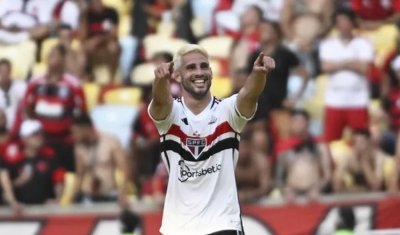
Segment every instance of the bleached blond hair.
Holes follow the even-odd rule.
[[[187,44],[179,49],[173,58],[174,66],[174,70],[178,70],[181,67],[182,63],[182,57],[187,54],[192,53],[199,53],[203,55],[204,55],[208,60],[209,56],[206,50],[202,47],[196,44]]]

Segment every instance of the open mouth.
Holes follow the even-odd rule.
[[[197,79],[191,82],[193,83],[195,87],[202,88],[204,87],[206,83],[206,79]]]

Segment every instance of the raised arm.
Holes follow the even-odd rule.
[[[152,91],[153,95],[153,99],[151,103],[149,108],[149,112],[151,116],[154,120],[159,121],[166,119],[171,112],[173,105],[173,98],[170,92],[170,86],[169,79],[171,79],[173,72],[173,68],[174,62],[164,63],[160,64],[154,72],[156,77],[153,84],[153,89]]]
[[[240,90],[237,99],[237,104],[236,102],[238,112],[244,117],[249,118],[253,115],[256,109],[258,99],[264,89],[266,81],[266,77],[269,72],[275,68],[275,62],[272,58],[265,55],[262,51],[259,56],[255,62],[254,61],[253,69],[251,74],[247,80],[244,87]]]

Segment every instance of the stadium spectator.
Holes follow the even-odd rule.
[[[368,30],[373,30],[384,24],[393,23],[400,18],[400,2],[397,0],[351,0],[351,6],[353,10],[358,16],[358,20],[361,29]]]
[[[53,148],[60,163],[67,171],[74,171],[75,167],[71,135],[70,130],[74,116],[81,114],[86,112],[86,104],[81,84],[77,78],[69,74],[64,72],[65,59],[67,51],[63,46],[58,45],[49,53],[48,64],[48,70],[45,75],[32,79],[28,85],[24,100],[24,106],[25,112],[28,117],[37,119],[42,123],[46,138],[46,143]]]
[[[110,80],[114,81],[119,64],[120,50],[118,39],[118,29],[119,19],[118,14],[115,9],[104,6],[101,0],[91,0],[87,9],[82,13],[80,25],[80,39],[83,44],[88,57],[88,62],[91,68],[94,68],[98,65],[104,64],[108,67]]]
[[[68,25],[71,29],[75,30],[74,31],[78,29],[79,25],[80,10],[78,5],[75,0],[49,0],[47,4],[49,4],[52,10],[51,9],[52,16],[52,20],[62,25]]]
[[[309,41],[313,41],[313,39],[328,32],[331,26],[331,17],[334,10],[333,1],[329,0],[314,1],[306,0],[284,0],[284,4],[281,15],[281,27],[284,37],[290,41],[294,41],[300,43],[304,40]]]
[[[127,194],[127,188],[129,176],[129,165],[127,161],[127,156],[121,145],[120,141],[115,137],[109,134],[96,130],[89,115],[81,115],[75,119],[72,129],[73,137],[75,144],[76,172],[76,182],[74,194],[74,198],[78,201],[106,202],[115,201],[118,199],[121,207],[128,207]],[[115,179],[115,175],[118,170],[122,172],[123,179],[119,188]]]
[[[309,133],[309,117],[308,113],[302,110],[297,110],[293,112],[291,122],[291,130],[292,138],[286,140],[280,143],[279,153],[277,161],[276,178],[276,185],[290,202],[293,198],[299,195],[307,195],[311,200],[315,200],[321,192],[327,191],[331,178],[331,164],[327,146],[319,141]]]
[[[81,80],[86,80],[84,76],[85,75],[86,61],[86,56],[83,51],[73,48],[74,33],[69,25],[64,25],[64,24],[59,26],[58,32],[58,36],[59,44],[63,46],[66,50],[65,67],[65,71],[75,76]]]
[[[292,109],[296,101],[301,99],[307,84],[309,77],[303,65],[301,65],[297,56],[281,44],[281,35],[279,27],[276,23],[265,21],[263,21],[259,28],[261,44],[259,49],[252,54],[249,58],[247,66],[248,70],[252,68],[252,63],[257,57],[261,50],[266,54],[271,56],[275,60],[277,67],[269,74],[263,94],[260,98],[258,107],[254,120],[259,120],[264,122],[269,116],[277,131],[277,138],[287,138],[289,134],[289,125],[290,115],[287,109]],[[303,79],[301,88],[294,97],[287,97],[287,88],[288,80],[290,75],[297,75]]]
[[[271,176],[270,164],[266,156],[262,152],[258,152],[252,151],[252,138],[251,133],[243,133],[241,137],[239,149],[239,157],[235,172],[237,187],[238,188],[239,200],[243,203],[247,203],[256,201],[263,197],[267,195],[267,194],[270,189],[271,183],[270,174]]]
[[[259,27],[262,17],[262,11],[258,7],[252,6],[247,9],[241,16],[240,21],[240,32],[236,35],[236,39],[232,48],[231,49],[230,59],[229,63],[230,69],[230,76],[233,77],[233,72],[239,69],[246,68],[248,59],[251,54],[259,47],[259,37],[260,33],[259,31]]]
[[[0,62],[0,108],[4,110],[6,114],[7,125],[7,129],[11,129],[14,124],[15,116],[17,112],[17,106],[22,100],[26,91],[27,86],[25,82],[20,80],[13,80],[11,76],[12,65],[10,61],[6,59],[1,59]]]
[[[376,191],[380,191],[385,188],[389,189],[390,185],[384,185],[384,175],[383,171],[384,161],[388,156],[384,153],[372,143],[370,134],[368,130],[364,130],[355,130],[353,134],[353,153],[348,156],[336,161],[335,164],[335,168],[333,176],[333,189],[337,192],[355,192]],[[346,175],[351,178],[346,181]]]
[[[57,25],[51,21],[51,16],[49,4],[47,2],[39,0],[30,0],[26,1],[22,0],[5,0],[0,2],[0,21],[1,25],[0,34],[0,44],[17,44],[31,39],[35,40],[42,39],[47,36],[50,30]]]
[[[36,120],[25,120],[20,128],[21,144],[12,143],[6,147],[2,164],[1,183],[6,195],[7,199],[11,205],[17,212],[21,210],[19,203],[28,204],[41,204],[58,202],[63,192],[63,185],[65,170],[58,165],[55,157],[55,153],[52,149],[45,146],[42,126],[40,122]]]
[[[325,94],[325,140],[329,142],[340,139],[345,126],[354,129],[367,129],[369,124],[368,112],[367,108],[369,103],[369,84],[366,75],[372,64],[374,59],[374,50],[372,44],[366,39],[354,35],[353,32],[356,27],[356,19],[354,14],[350,10],[343,9],[336,11],[335,20],[336,28],[339,32],[339,37],[327,39],[320,44],[319,53],[322,71],[328,74],[328,79]]]

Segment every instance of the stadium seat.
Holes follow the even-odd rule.
[[[174,22],[160,22],[157,26],[157,31],[156,29],[157,34],[162,35],[168,37],[173,37],[175,30],[176,26],[175,26]]]
[[[12,75],[14,79],[26,79],[35,61],[37,49],[36,43],[32,41],[28,41],[19,44],[13,45],[4,45],[0,46],[0,58],[6,58],[10,60],[13,66]]]
[[[209,37],[204,39],[199,42],[199,45],[203,47],[208,52],[210,57],[220,58],[224,58],[224,59],[229,57],[231,49],[233,43],[233,39],[231,37],[227,36],[216,36],[214,37]]]
[[[66,206],[71,204],[73,199],[73,196],[75,188],[75,181],[76,177],[75,174],[71,173],[66,173],[64,177],[64,189],[63,194],[60,200],[60,203],[62,206]]]
[[[42,46],[40,56],[40,62],[47,62],[47,58],[53,48],[57,45],[58,41],[58,39],[56,38],[47,38],[49,39],[45,39],[42,43]],[[72,47],[75,49],[79,49],[80,45],[80,43],[76,38],[72,43]]]
[[[143,41],[144,46],[145,50],[145,59],[147,59],[148,60],[152,58],[155,53],[162,52],[169,52],[173,54],[175,54],[180,48],[188,43],[188,42],[182,39],[178,39],[169,37],[164,35],[155,34],[151,34],[146,36]]]
[[[211,93],[217,97],[218,98],[225,98],[231,95],[232,89],[232,82],[230,78],[222,78],[214,77],[212,81],[212,85],[210,89]]]
[[[139,108],[134,106],[120,105],[101,105],[94,107],[91,113],[91,116],[95,125],[97,129],[114,135],[118,137],[121,142],[122,146],[126,149],[130,146],[130,139],[133,121],[137,118]]]
[[[394,176],[396,168],[396,164],[394,158],[395,157],[386,157],[384,162],[383,171],[384,179],[386,188],[389,188],[391,185],[393,181]]]
[[[131,74],[131,82],[135,85],[150,85],[153,81],[155,77],[154,72],[154,71],[156,67],[153,63],[144,63],[146,64],[141,64],[136,66],[133,70]]]
[[[32,77],[34,78],[38,76],[44,75],[45,74],[47,69],[47,65],[44,63],[35,63],[32,69]]]
[[[118,28],[118,33],[119,37],[122,37],[130,35],[130,34],[132,23],[131,24],[132,19],[130,15],[124,15],[120,17]]]
[[[109,91],[104,94],[104,100],[105,104],[116,105],[137,105],[140,103],[141,99],[142,92],[139,88],[131,87],[123,87],[125,88],[120,88],[114,89]]]
[[[194,35],[198,38],[199,38],[205,35],[204,21],[203,20],[201,17],[195,17],[191,22],[191,28],[193,32]]]
[[[100,92],[100,87],[98,84],[94,83],[84,83],[83,87],[85,96],[85,99],[87,107],[88,112],[90,112],[94,106],[95,107],[97,105],[98,99]]]
[[[219,60],[212,60],[211,58],[210,62],[210,66],[212,70],[214,76],[217,77],[222,75],[222,68],[221,64]]]
[[[104,65],[98,65],[100,66],[96,66],[93,70],[93,73],[95,81],[100,85],[105,85],[110,83],[111,81],[110,73],[108,67]]]
[[[131,1],[132,2],[134,1],[116,0],[102,0],[103,4],[106,6],[114,8],[117,12],[120,17],[122,16],[129,15],[132,7]]]

